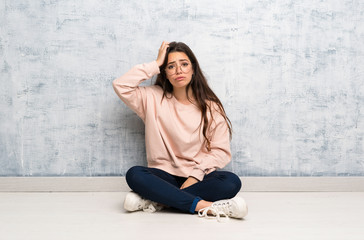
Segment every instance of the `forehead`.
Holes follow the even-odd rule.
[[[168,63],[173,62],[181,61],[182,60],[186,60],[186,58],[189,62],[190,60],[187,55],[183,52],[173,52],[168,54]]]

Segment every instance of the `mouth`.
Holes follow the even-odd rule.
[[[174,80],[178,81],[182,80],[186,77],[178,77]]]

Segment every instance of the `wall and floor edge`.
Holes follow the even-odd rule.
[[[124,177],[0,177],[0,192],[119,192],[131,191],[127,185]],[[364,177],[241,177],[243,185],[241,191],[246,192],[328,192],[360,192],[364,191]]]

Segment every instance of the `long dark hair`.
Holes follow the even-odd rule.
[[[214,109],[213,109],[213,103],[217,104],[218,109],[216,109],[224,118],[228,127],[230,136],[231,138],[232,132],[232,128],[231,123],[229,119],[226,115],[223,105],[215,94],[210,88],[204,75],[200,68],[198,61],[191,49],[184,43],[180,42],[170,42],[167,50],[166,55],[164,62],[160,67],[160,74],[158,74],[155,84],[159,86],[163,89],[163,98],[167,97],[167,93],[172,94],[173,90],[173,86],[169,81],[166,76],[165,68],[166,68],[168,60],[168,54],[174,52],[182,52],[186,54],[192,63],[193,71],[192,79],[186,87],[186,94],[190,102],[193,102],[189,98],[188,92],[191,87],[193,95],[197,106],[201,111],[201,120],[200,127],[203,123],[203,135],[206,142],[206,146],[209,152],[211,150],[210,145],[210,141],[207,136],[207,131],[214,119],[212,114]],[[211,120],[209,124],[207,113],[209,111]]]

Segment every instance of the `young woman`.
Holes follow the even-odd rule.
[[[124,103],[134,111],[145,122],[145,137],[148,167],[136,166],[129,169],[126,175],[126,181],[133,192],[127,194],[124,204],[124,208],[129,211],[142,210],[152,212],[161,209],[162,205],[192,213],[198,212],[199,216],[208,216],[242,218],[247,214],[247,207],[245,201],[239,197],[235,197],[240,190],[241,184],[239,177],[228,171],[215,171],[226,166],[231,159],[230,146],[231,124],[220,101],[210,88],[191,49],[186,44],[179,42],[162,42],[156,61],[135,66],[121,77],[113,81],[114,90]],[[140,83],[154,76],[157,75],[155,86],[139,87]]]

